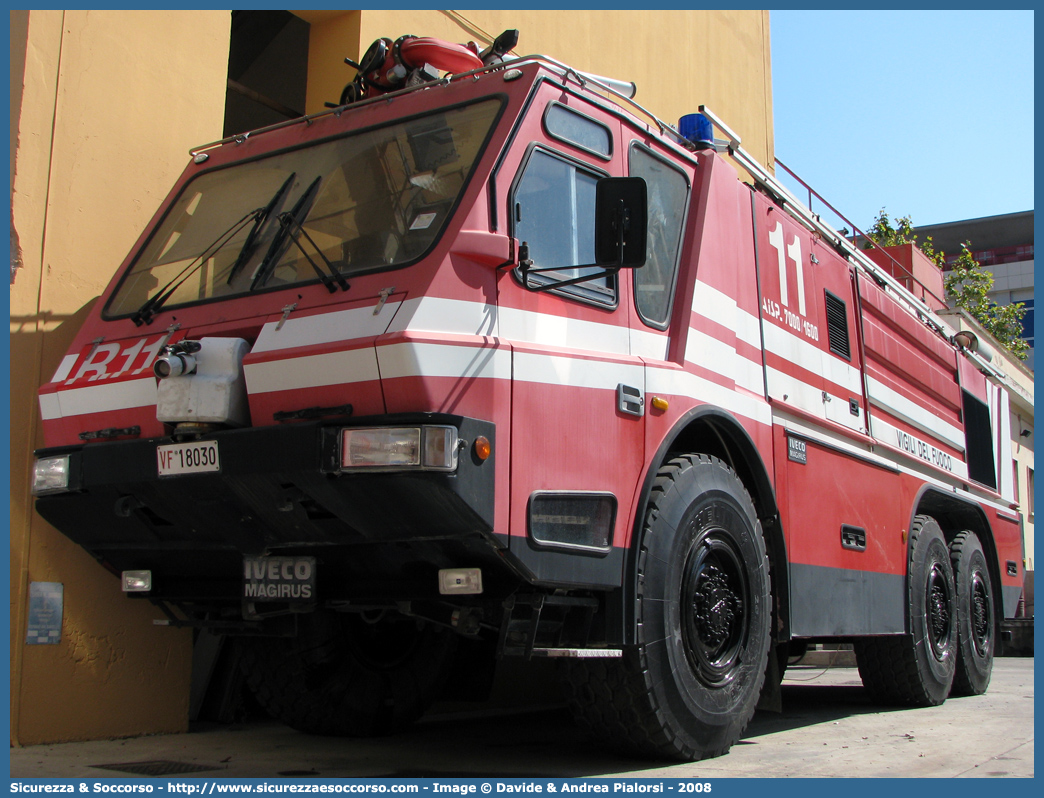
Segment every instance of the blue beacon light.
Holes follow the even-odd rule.
[[[714,149],[713,124],[705,115],[698,113],[693,113],[681,117],[678,126],[679,133],[697,149]]]

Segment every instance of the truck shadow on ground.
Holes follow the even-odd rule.
[[[391,736],[361,739],[315,737],[294,732],[264,716],[259,707],[225,730],[251,730],[271,757],[267,764],[282,776],[381,778],[569,778],[664,770],[672,762],[624,756],[603,748],[576,726],[553,677],[553,669],[546,669],[525,683],[511,680],[517,673],[505,668],[506,684],[516,690],[499,692],[514,697],[512,701],[490,701],[480,704],[460,702],[438,704],[411,729]],[[820,680],[827,672],[819,668],[793,668],[782,686],[782,713],[758,711],[734,747],[758,745],[761,737],[797,729],[810,728],[864,714],[889,712],[892,708],[873,705],[855,670],[843,673],[845,684],[837,684],[837,670],[831,683]],[[198,724],[196,730],[204,732],[209,724]]]
[[[662,770],[670,762],[622,757],[598,746],[578,728],[565,708],[556,706],[539,710],[482,717],[481,712],[471,717],[429,717],[413,730],[397,739],[403,750],[411,751],[411,766],[371,775],[401,778],[475,778],[492,777],[509,778],[601,776],[625,772],[633,774],[646,770]],[[783,689],[783,713],[757,712],[738,745],[755,745],[759,737],[783,731],[836,721],[851,716],[889,710],[873,704],[861,686],[796,685],[784,684]],[[459,755],[460,751],[468,751],[466,758]]]

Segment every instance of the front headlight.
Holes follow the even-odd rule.
[[[70,458],[67,454],[62,456],[42,458],[36,460],[34,466],[32,493],[36,496],[68,491]]]
[[[149,592],[152,588],[152,574],[150,570],[130,570],[121,572],[123,592]]]
[[[400,428],[346,428],[341,431],[341,470],[391,470],[410,469],[452,471],[456,469],[458,447],[457,428],[450,426],[424,426]]]

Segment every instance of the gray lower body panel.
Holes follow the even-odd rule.
[[[792,635],[796,637],[838,637],[905,633],[906,600],[905,576],[801,564],[790,564],[790,602]]]
[[[1019,601],[1023,593],[1023,587],[1019,586],[1003,586],[1002,591],[1003,609],[1005,618],[1014,618],[1017,611]]]

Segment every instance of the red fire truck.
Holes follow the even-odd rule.
[[[1011,482],[1007,398],[983,349],[953,330],[904,284],[797,202],[709,110],[669,126],[633,102],[629,86],[587,75],[544,56],[508,58],[510,35],[487,50],[410,37],[374,43],[335,109],[199,147],[39,395],[46,448],[37,452],[34,480],[37,512],[121,578],[127,595],[152,600],[174,624],[236,636],[249,683],[263,705],[289,725],[313,733],[363,735],[391,732],[418,718],[447,682],[502,657],[560,657],[567,696],[582,728],[614,747],[659,757],[695,759],[724,753],[741,736],[761,696],[776,692],[789,655],[814,642],[853,643],[865,685],[877,701],[923,706],[986,690],[1002,621],[1014,615],[1023,577],[1021,541]]]

